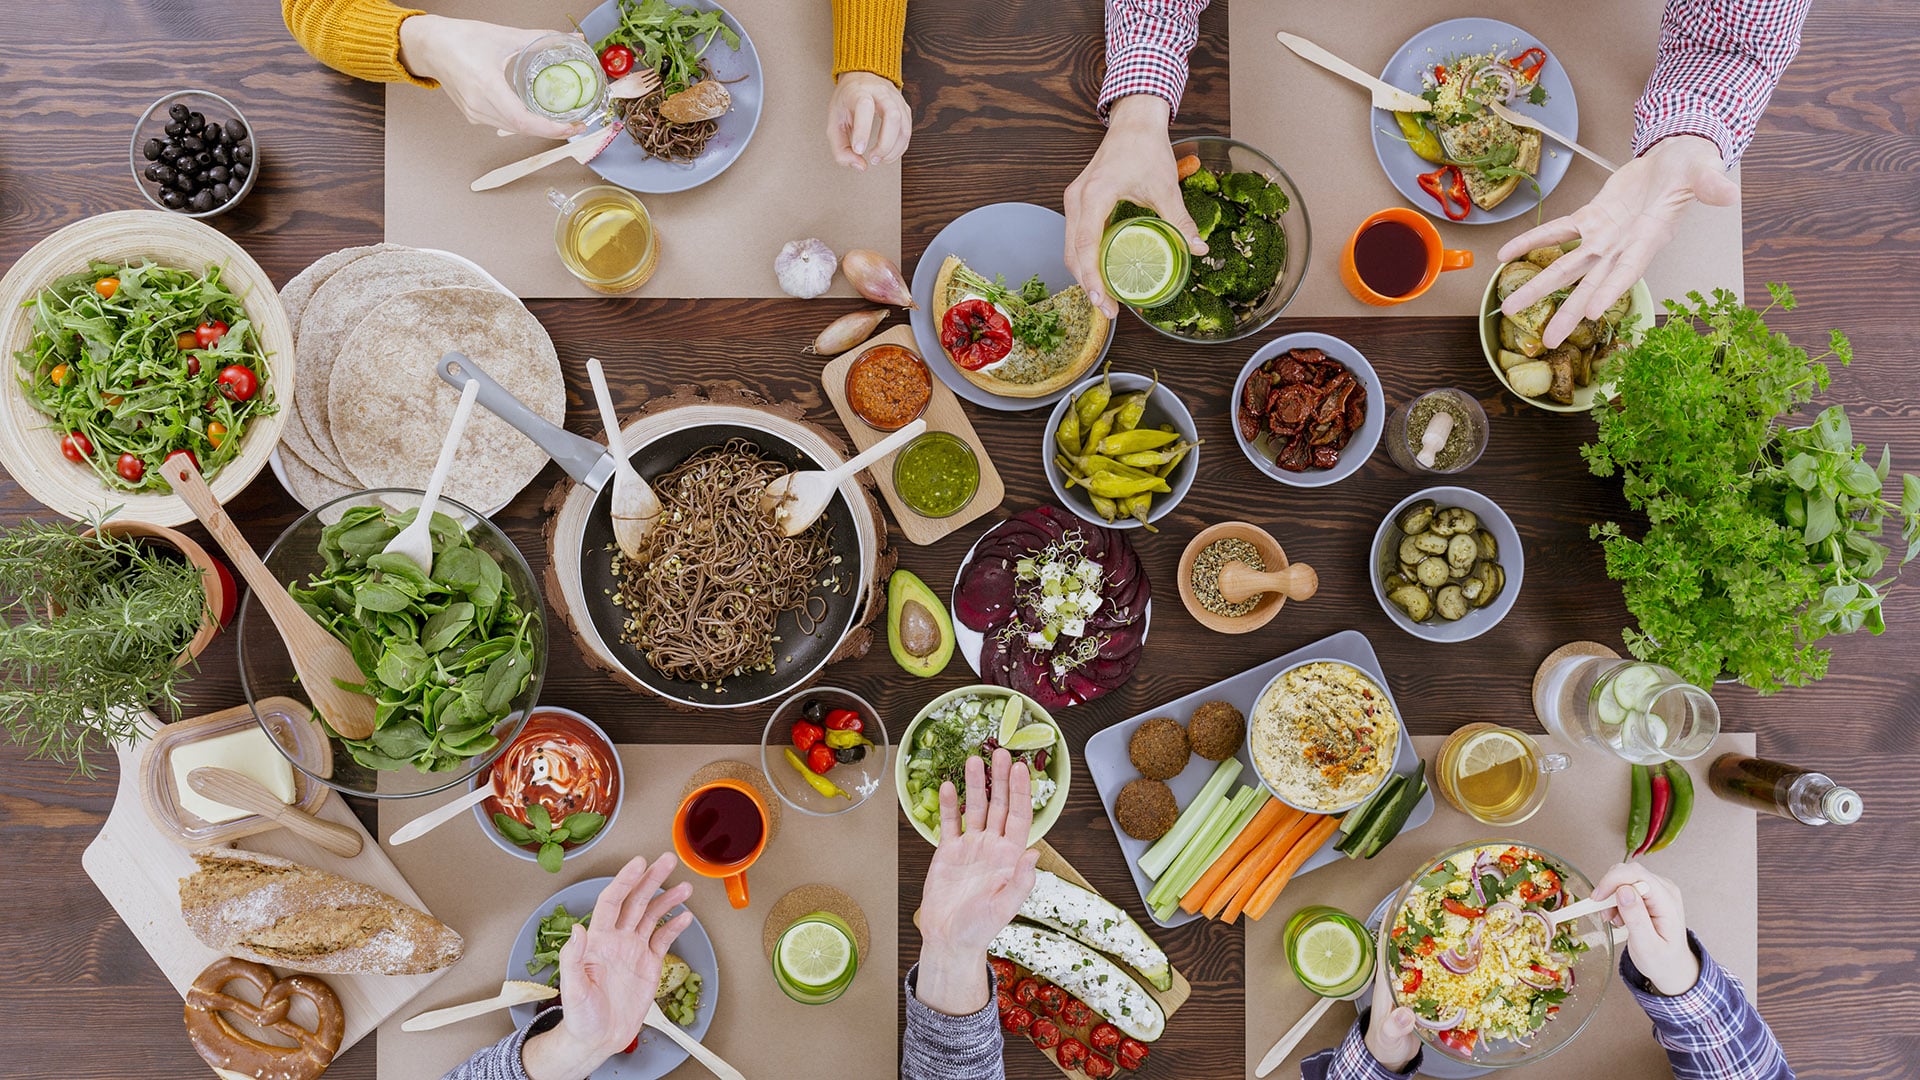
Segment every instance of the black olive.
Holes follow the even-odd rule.
[[[185,122],[188,131],[193,132],[198,132],[204,128],[206,122],[204,115],[198,112],[190,112]]]
[[[827,710],[824,703],[816,699],[808,701],[803,707],[802,714],[805,719],[817,724],[822,722]]]
[[[176,101],[169,107],[168,114],[171,119],[178,121],[184,121],[189,116],[189,109],[184,103]]]
[[[210,180],[217,183],[221,183],[227,181],[230,177],[229,169],[225,166],[216,164],[206,171]]]
[[[217,182],[212,187],[213,197],[216,203],[225,203],[229,198],[232,193],[227,183],[221,182]]]
[[[224,126],[230,141],[237,143],[246,141],[249,134],[247,127],[239,118],[237,117],[228,120]]]
[[[160,201],[166,208],[175,210],[182,209],[186,204],[186,199],[180,192],[170,189],[164,189],[159,194]]]
[[[235,161],[242,163],[251,163],[254,155],[252,147],[247,145],[240,145],[234,149],[233,154]]]
[[[197,153],[203,152],[206,148],[205,141],[196,136],[188,135],[181,140],[181,147],[188,152]]]
[[[143,156],[150,161],[158,160],[163,146],[162,142],[157,138],[151,138],[143,145]]]
[[[214,198],[211,190],[203,189],[193,195],[189,204],[194,212],[204,212],[213,208],[214,204]]]
[[[197,188],[197,184],[192,174],[182,171],[176,175],[171,185],[183,194],[192,194]]]
[[[209,167],[213,164],[213,159],[210,151],[203,150],[193,155],[193,160],[196,165],[203,169]]]
[[[225,145],[217,145],[210,152],[213,162],[222,165],[231,164],[231,149]]]
[[[854,764],[864,759],[866,752],[866,745],[857,743],[837,750],[834,755],[838,764]]]
[[[166,166],[156,161],[146,167],[143,173],[146,179],[159,182],[164,182],[164,175],[170,171]]]
[[[178,147],[169,144],[162,147],[159,155],[159,159],[164,162],[170,163],[174,161],[178,158],[180,152]]]
[[[175,139],[182,137],[185,133],[184,125],[178,121],[173,121],[165,126],[164,130],[166,135]]]
[[[231,166],[230,173],[231,179],[237,183],[244,180],[250,173],[250,167],[242,163]]]

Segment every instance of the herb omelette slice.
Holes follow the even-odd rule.
[[[1038,398],[1071,385],[1095,364],[1105,350],[1111,321],[1093,306],[1082,287],[1076,284],[1040,299],[1027,299],[1033,290],[1044,291],[1035,279],[1019,289],[985,279],[956,256],[947,256],[933,284],[932,313],[935,330],[954,365],[971,383],[995,395],[1018,398]],[[1010,346],[982,363],[977,353],[964,361],[948,343],[949,315],[963,303],[974,309],[990,305],[992,313],[981,313],[996,325],[985,332],[990,338],[1004,341]]]

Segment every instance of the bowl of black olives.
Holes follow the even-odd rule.
[[[148,201],[157,208],[196,218],[214,217],[236,206],[253,187],[260,164],[252,130],[237,106],[220,95],[206,90],[183,90],[164,95],[147,108],[134,129],[130,149],[130,165],[137,185]]]

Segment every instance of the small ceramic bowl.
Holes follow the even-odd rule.
[[[1383,432],[1389,408],[1379,378],[1366,358],[1348,342],[1326,334],[1303,332],[1280,336],[1255,352],[1243,368],[1235,384],[1228,419],[1241,450],[1259,471],[1282,484],[1297,487],[1322,487],[1332,485],[1358,471],[1375,450]],[[1269,360],[1295,349],[1318,349],[1347,368],[1364,387],[1367,395],[1363,423],[1340,451],[1338,463],[1331,469],[1310,468],[1300,473],[1279,468],[1265,431],[1250,440],[1244,436],[1239,423],[1239,411],[1249,377]]]
[[[196,219],[210,218],[226,213],[241,203],[253,189],[263,167],[262,156],[254,128],[234,103],[213,91],[190,89],[165,94],[147,107],[135,125],[130,142],[130,166],[134,182],[147,202],[156,209]],[[147,159],[144,151],[148,142],[155,139],[166,142],[166,128],[173,121],[168,111],[176,102],[210,120],[226,121],[237,118],[246,129],[247,139],[242,145],[250,147],[251,160],[247,164],[247,174],[224,202],[219,202],[203,211],[167,206],[161,199],[156,182],[144,176],[148,166],[172,163]]]
[[[1514,390],[1497,358],[1500,347],[1500,303],[1496,295],[1501,265],[1489,279],[1483,293],[1480,309],[1479,333],[1485,359],[1503,387],[1515,397],[1536,408],[1559,413],[1583,413],[1591,410],[1596,400],[1604,400],[1612,397],[1612,381],[1599,377],[1587,386],[1575,388],[1572,405],[1562,405],[1547,399],[1527,397]],[[1642,278],[1631,287],[1628,313],[1621,323],[1620,334],[1630,340],[1653,326],[1655,307],[1649,287]]]
[[[557,714],[579,722],[597,736],[609,754],[614,764],[619,796],[599,831],[584,843],[564,848],[563,860],[573,858],[590,850],[613,830],[626,797],[626,779],[617,748],[605,731],[589,718],[572,710],[551,706],[541,705],[532,710],[529,723],[543,714]],[[538,852],[515,844],[500,833],[487,811],[487,800],[472,806],[471,813],[484,834],[500,849],[518,858],[531,862],[537,861]],[[494,765],[474,774],[467,786],[469,793],[483,783],[491,784]],[[504,758],[508,745],[500,754]]]
[[[1042,462],[1045,475],[1058,501],[1075,515],[1095,525],[1119,529],[1142,528],[1140,520],[1124,516],[1109,522],[1095,511],[1087,491],[1079,485],[1068,488],[1064,471],[1055,459],[1061,452],[1053,435],[1082,392],[1100,383],[1105,376],[1094,376],[1074,386],[1051,411],[1042,435]],[[1151,429],[1170,423],[1182,439],[1197,444],[1200,438],[1191,412],[1170,387],[1148,376],[1117,372],[1110,375],[1114,398],[1153,386],[1139,427]],[[1192,447],[1166,478],[1171,491],[1154,495],[1147,522],[1157,522],[1173,511],[1190,489],[1195,479],[1201,446]]]
[[[829,686],[814,686],[789,696],[775,709],[764,730],[760,752],[763,771],[768,782],[786,805],[807,815],[836,816],[860,807],[887,782],[889,743],[885,725],[877,709],[863,697],[851,691]],[[783,751],[792,747],[791,733],[794,722],[802,718],[805,707],[816,700],[828,710],[850,708],[861,716],[863,733],[872,744],[858,763],[838,764],[824,777],[847,794],[846,799],[825,795],[813,788],[788,762]]]
[[[1497,626],[1513,608],[1523,584],[1524,554],[1520,537],[1511,519],[1491,499],[1469,488],[1450,486],[1431,487],[1408,496],[1390,510],[1376,531],[1370,551],[1368,572],[1375,597],[1391,621],[1402,630],[1424,641],[1450,643],[1472,640]],[[1498,548],[1498,562],[1506,581],[1498,596],[1487,607],[1472,609],[1460,620],[1446,621],[1436,614],[1424,623],[1417,623],[1387,598],[1382,578],[1399,564],[1396,554],[1402,535],[1395,523],[1403,510],[1421,499],[1432,499],[1440,508],[1457,507],[1471,511],[1494,538]]]
[[[1260,628],[1277,616],[1288,597],[1285,593],[1277,591],[1262,594],[1254,608],[1245,615],[1235,616],[1221,615],[1209,610],[1199,602],[1193,582],[1193,568],[1200,553],[1218,540],[1239,539],[1251,543],[1258,551],[1267,571],[1276,572],[1291,566],[1278,540],[1262,529],[1247,522],[1231,521],[1213,525],[1196,535],[1183,551],[1178,570],[1179,593],[1190,615],[1208,629],[1227,634],[1244,634]],[[1309,598],[1317,587],[1317,575],[1306,564],[1298,564],[1303,577],[1311,582],[1301,600]]]
[[[945,692],[926,704],[902,732],[899,754],[895,758],[894,775],[897,798],[908,823],[928,842],[937,845],[939,841],[938,831],[914,817],[908,809],[909,801],[907,782],[910,761],[921,726],[936,710],[951,701],[969,695],[998,699],[1017,695],[1024,699],[1025,707],[1032,715],[1053,725],[1060,736],[1050,754],[1044,773],[1055,782],[1055,788],[1047,803],[1035,811],[1027,839],[1028,845],[1038,842],[1057,822],[1066,804],[1071,773],[1070,752],[1067,737],[1049,712],[1029,697],[1011,689],[987,684],[976,684]]]

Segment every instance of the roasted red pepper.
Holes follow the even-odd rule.
[[[1461,917],[1470,919],[1483,917],[1485,913],[1485,909],[1468,906],[1452,898],[1442,898],[1441,904],[1444,910]]]
[[[982,299],[969,299],[956,304],[948,310],[942,322],[940,340],[943,348],[956,364],[968,370],[978,370],[1004,359],[1012,349],[1012,333],[1009,319],[990,303]]]
[[[1463,174],[1458,166],[1449,164],[1429,173],[1419,175],[1418,180],[1421,189],[1437,199],[1448,219],[1456,221],[1465,219],[1470,211],[1472,204]]]
[[[1547,60],[1547,55],[1542,48],[1534,47],[1528,49],[1508,62],[1519,74],[1523,78],[1529,81],[1536,80]]]

